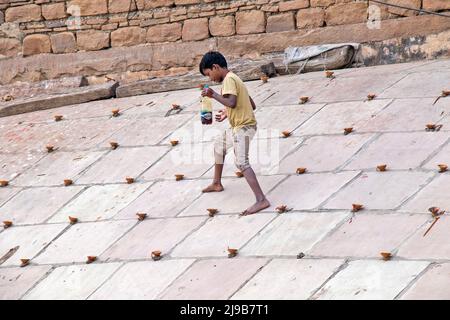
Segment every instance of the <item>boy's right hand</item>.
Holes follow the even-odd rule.
[[[224,110],[220,110],[218,114],[216,114],[215,118],[217,122],[221,122],[225,120],[227,118],[227,114],[226,109],[222,109]]]
[[[213,89],[209,88],[204,88],[201,93],[202,97],[208,96],[206,97],[212,98],[214,97],[215,91]]]

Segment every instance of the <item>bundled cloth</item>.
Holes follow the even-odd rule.
[[[303,69],[310,60],[320,60],[314,63],[317,64],[323,63],[323,69],[335,69],[344,67],[352,62],[360,46],[358,43],[340,43],[338,44],[324,44],[311,46],[297,47],[289,47],[285,49],[283,62],[287,70],[291,64],[292,65],[300,66],[298,73],[302,72]],[[334,57],[335,59],[327,60],[328,56],[328,52],[330,57]],[[326,64],[332,64],[331,68],[327,68]]]

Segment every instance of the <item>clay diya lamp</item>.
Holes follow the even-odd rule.
[[[155,261],[157,261],[161,259],[162,258],[161,253],[161,251],[156,250],[158,251],[153,251],[151,254],[152,259]]]
[[[352,212],[356,212],[362,210],[364,206],[360,204],[352,204]]]
[[[115,109],[113,110],[112,111],[112,116],[114,117],[118,117],[120,114],[120,109]]]
[[[353,133],[353,128],[351,127],[347,128],[344,128],[344,134],[347,135],[351,133],[352,131]]]
[[[179,141],[177,140],[171,140],[170,143],[173,147],[174,146],[178,145]]]
[[[62,120],[63,118],[63,116],[61,115],[55,115],[54,118],[55,121],[57,122]]]
[[[3,225],[4,229],[6,229],[12,226],[13,225],[12,221],[3,221]]]
[[[369,94],[368,93],[367,98],[369,101],[375,99],[376,95],[374,94]]]
[[[97,258],[96,256],[88,256],[87,259],[86,263],[89,264],[94,262],[98,259]]]
[[[179,181],[184,179],[184,175],[182,174],[175,174],[176,181]]]
[[[7,95],[2,98],[5,102],[6,102],[14,100],[14,97],[11,95]]]
[[[448,166],[444,164],[440,164],[438,165],[439,169],[439,172],[442,173],[447,171],[448,170]]]
[[[236,173],[235,171],[235,175],[239,178],[245,177],[244,176],[244,175],[241,171],[237,171]]]
[[[65,179],[64,182],[64,186],[69,186],[73,184],[73,181],[69,179]]]
[[[71,225],[73,225],[77,223],[78,222],[78,218],[69,216],[68,219],[69,217],[69,221]]]
[[[113,142],[110,142],[111,149],[114,150],[118,148],[119,144],[117,142],[111,141]]]
[[[300,98],[300,104],[304,104],[309,101],[309,97],[305,96],[301,97]]]
[[[227,249],[228,253],[228,258],[232,258],[236,256],[238,253],[238,249],[227,248],[229,249]]]
[[[214,215],[218,213],[218,209],[211,208],[207,209],[208,213],[208,214],[210,217],[214,217]]]
[[[277,207],[276,206],[276,211],[279,213],[284,213],[288,211],[287,205],[281,205]]]
[[[303,174],[308,170],[305,168],[299,167],[301,168],[297,168],[296,173],[299,174]]]
[[[147,214],[145,213],[137,213],[136,216],[137,216],[139,221],[143,221],[147,216]]]
[[[391,259],[392,258],[392,254],[389,252],[381,252],[380,255],[382,256],[383,260],[387,261]]]
[[[47,152],[49,153],[54,151],[54,146],[49,144],[47,145],[46,146]]]
[[[431,207],[428,209],[433,215],[438,213],[440,209],[441,208],[435,207]]]
[[[135,179],[131,177],[126,177],[126,180],[127,184],[131,184],[135,182]]]
[[[20,267],[24,267],[28,265],[30,261],[30,259],[20,259],[21,263]]]
[[[325,74],[327,78],[333,78],[334,76],[334,72],[330,71],[326,71]]]
[[[266,75],[261,76],[260,78],[263,83],[267,83],[269,79],[270,78]]]
[[[0,180],[0,187],[5,187],[9,185],[9,181],[5,180]]]
[[[431,213],[434,218],[438,217],[439,216],[444,214],[445,212],[446,211],[441,211],[440,208],[436,207],[432,207],[428,209]]]
[[[377,171],[383,172],[386,171],[387,167],[387,165],[385,164],[381,165],[378,165],[377,167]]]
[[[288,131],[283,131],[282,134],[284,138],[286,138],[292,135],[292,132]]]

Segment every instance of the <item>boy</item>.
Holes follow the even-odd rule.
[[[212,184],[203,190],[203,192],[220,192],[224,190],[221,181],[224,161],[227,150],[233,147],[235,155],[235,163],[237,167],[243,174],[247,182],[251,188],[256,198],[256,203],[240,214],[243,215],[248,215],[256,213],[270,206],[269,202],[262,191],[255,174],[249,163],[249,151],[250,141],[256,133],[257,127],[256,119],[253,111],[256,107],[253,99],[249,96],[247,88],[239,77],[235,74],[228,70],[226,60],[222,54],[218,52],[210,51],[204,55],[200,63],[199,69],[201,74],[209,77],[211,81],[223,83],[222,91],[220,95],[210,88],[206,89],[202,91],[202,96],[207,96],[216,100],[227,107],[216,114],[216,121],[221,122],[228,118],[231,126],[230,128],[217,138],[214,144],[215,168],[214,179]]]

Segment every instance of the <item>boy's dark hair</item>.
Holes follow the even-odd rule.
[[[220,52],[214,51],[208,51],[203,57],[200,63],[199,68],[201,74],[205,76],[204,71],[206,69],[212,69],[213,64],[216,64],[223,68],[227,68],[227,62],[225,58]]]

